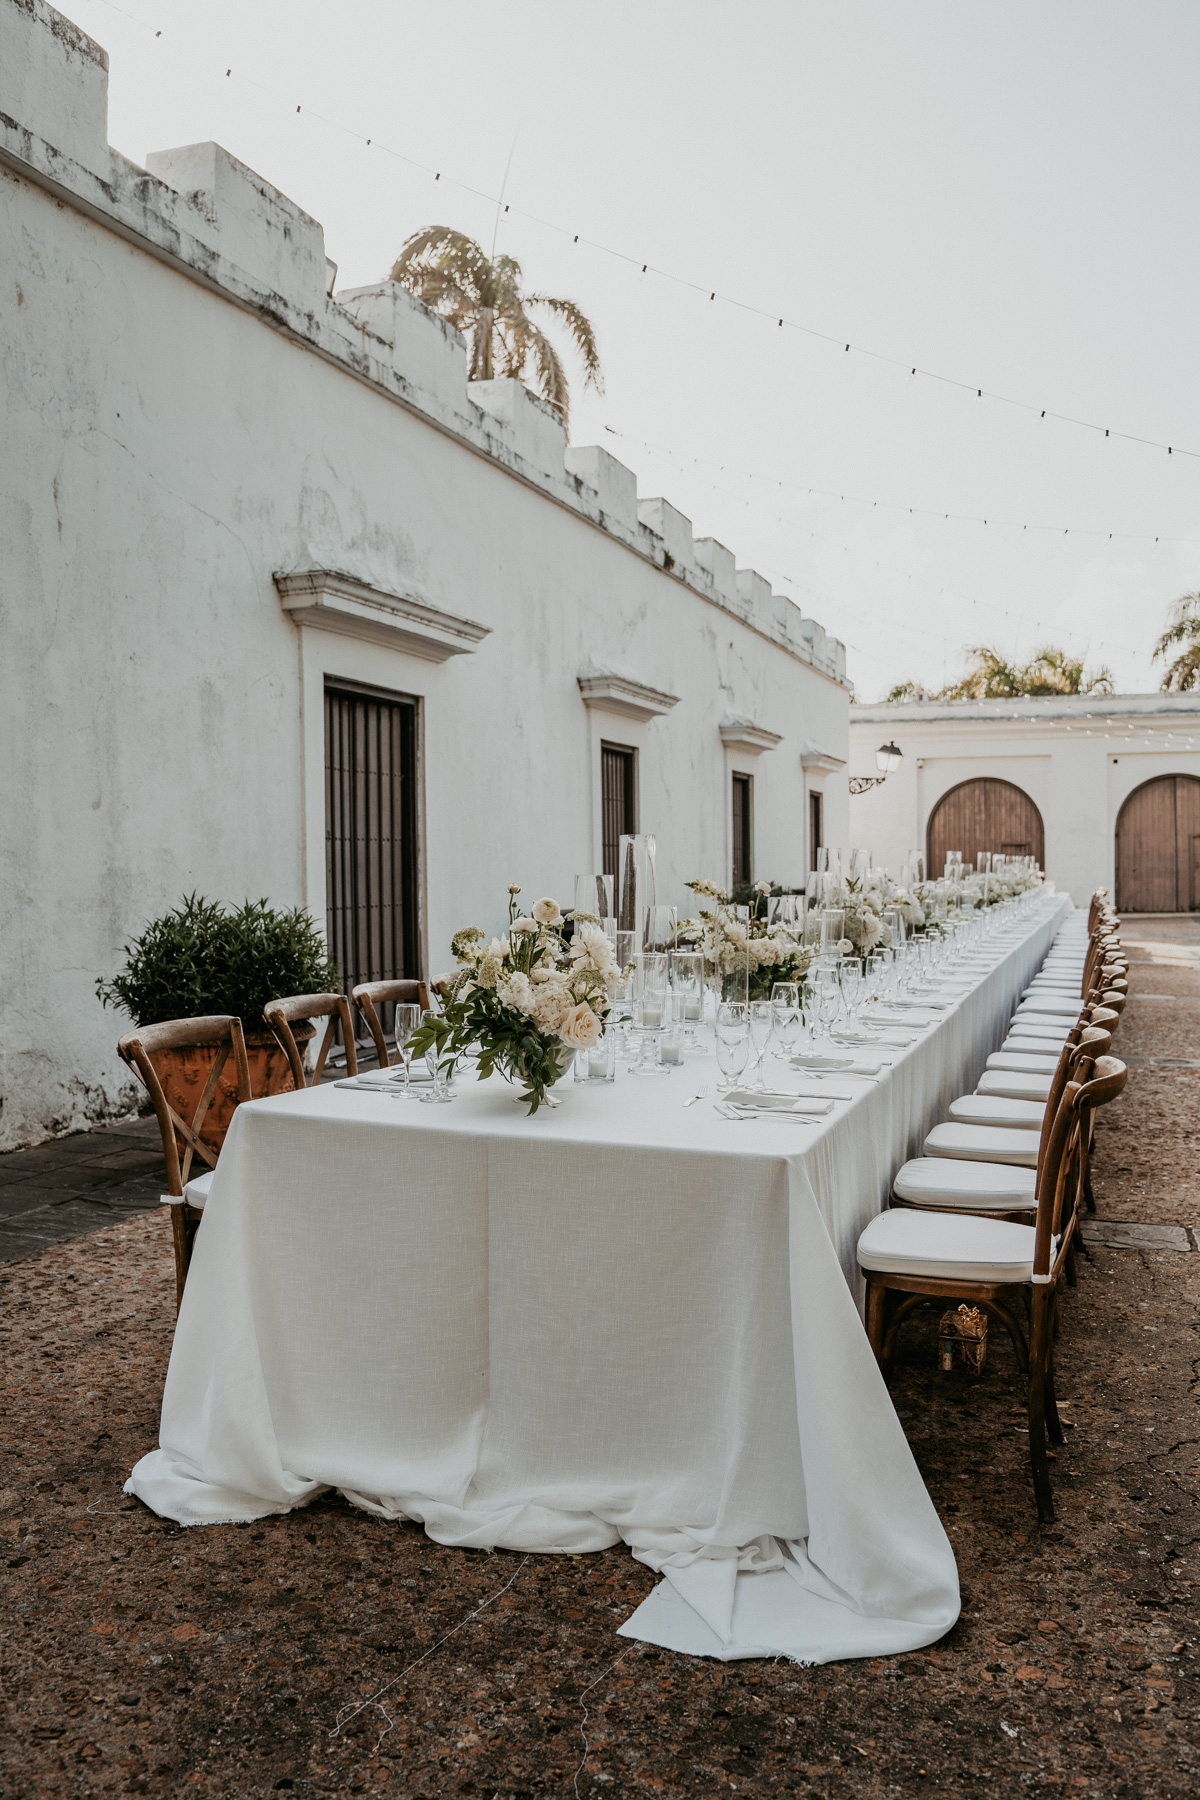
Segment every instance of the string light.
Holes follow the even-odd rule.
[[[1200,452],[1103,425],[978,385],[864,346],[852,344],[839,337],[756,304],[689,279],[515,205],[512,212],[545,229],[615,260],[638,268],[676,286],[698,294],[708,293],[711,301],[718,299],[747,315],[767,319],[815,341],[843,345],[843,354],[853,353],[884,366],[909,369],[909,374],[946,386],[1059,423],[1156,450],[1200,460]],[[432,177],[439,183],[444,173],[410,155],[311,108],[306,115]],[[445,176],[447,184],[497,207],[498,197],[452,176]],[[151,31],[149,23],[108,0],[98,3]],[[246,84],[270,95],[271,90],[260,84],[239,76]],[[156,40],[164,37],[161,30],[155,32]]]

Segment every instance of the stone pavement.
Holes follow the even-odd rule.
[[[53,1140],[36,1148],[0,1155],[0,1264],[36,1254],[51,1246],[103,1228],[157,1206],[166,1182],[159,1130],[153,1117]]]
[[[636,1800],[800,1800],[1007,1800],[1028,1793],[1060,1800],[1193,1800],[1200,1791],[1200,1257],[1191,1246],[1199,1217],[1195,1075],[1160,1060],[1200,1061],[1200,1014],[1180,948],[1200,941],[1192,921],[1173,922],[1173,940],[1138,920],[1139,976],[1120,1044],[1141,1061],[1096,1138],[1101,1217],[1064,1305],[1057,1374],[1067,1439],[1053,1461],[1057,1523],[1038,1529],[1029,1479],[1023,1385],[1005,1343],[993,1344],[981,1379],[938,1373],[935,1307],[905,1326],[892,1382],[893,1401],[959,1561],[963,1615],[939,1643],[913,1655],[806,1668],[761,1660],[722,1666],[628,1642],[615,1632],[656,1579],[621,1547],[581,1558],[464,1551],[435,1544],[415,1525],[378,1520],[329,1492],[302,1511],[238,1526],[181,1529],[121,1494],[131,1463],[153,1444],[175,1313],[167,1221],[136,1214],[158,1198],[152,1126],[120,1127],[7,1160],[32,1201],[7,1215],[28,1246],[0,1278],[0,1800],[146,1795],[155,1800],[251,1800],[283,1791],[310,1799],[444,1800]],[[132,1214],[108,1230],[93,1229],[105,1205]],[[29,1239],[46,1229],[68,1238],[30,1252]]]

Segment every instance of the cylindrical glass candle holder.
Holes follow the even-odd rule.
[[[574,1078],[576,1082],[615,1081],[618,1031],[612,1025],[604,1027],[596,1042],[587,1048],[577,1051],[574,1064]]]

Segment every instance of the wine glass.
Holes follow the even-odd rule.
[[[406,1097],[412,1097],[411,1077],[412,1045],[412,1036],[422,1023],[422,1013],[419,1005],[411,1003],[397,1003],[395,1010],[394,1035],[398,1059],[402,1062],[404,1070],[404,1083],[403,1092]]]
[[[749,1054],[748,1006],[739,1002],[724,1002],[718,1007],[715,1025],[715,1044],[718,1066],[725,1079],[719,1086],[721,1091],[728,1092],[737,1085],[737,1079],[745,1069]]]
[[[749,1005],[749,1041],[755,1056],[753,1084],[758,1089],[765,1088],[765,1082],[763,1066],[765,1054],[774,1030],[774,1015],[770,1000],[754,1000]]]
[[[773,984],[770,1002],[774,1018],[775,1033],[782,1047],[773,1053],[780,1059],[788,1058],[793,1054],[795,1033],[800,1017],[799,985],[795,982],[780,981]]]

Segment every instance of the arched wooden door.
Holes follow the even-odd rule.
[[[1044,867],[1044,828],[1040,812],[1028,795],[1013,783],[993,778],[978,778],[961,783],[942,796],[931,813],[927,828],[927,869],[931,880],[942,876],[948,851],[961,851],[965,865],[973,865],[981,852],[1000,852],[1010,855],[1032,856]]]
[[[1123,803],[1116,824],[1116,883],[1118,911],[1134,912],[1179,912],[1200,909],[1200,779],[1186,775],[1157,777],[1134,790]]]

